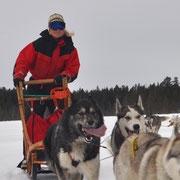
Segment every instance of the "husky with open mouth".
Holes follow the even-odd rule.
[[[116,180],[180,180],[180,124],[178,116],[175,120],[172,134],[170,138],[162,137],[156,133],[147,133],[133,134],[126,139],[121,146],[119,153],[116,157],[114,164],[114,169]]]
[[[84,175],[87,180],[98,180],[99,174],[100,162],[99,158],[100,138],[105,135],[106,128],[101,110],[100,109],[95,101],[92,97],[87,98],[89,99],[84,100],[74,101],[70,107],[65,111],[58,123],[52,125],[48,130],[46,136],[44,140],[45,149],[48,159],[50,168],[55,171],[58,177],[58,180],[69,180],[67,179],[76,180],[82,180]]]
[[[117,120],[113,129],[111,136],[110,144],[112,151],[112,153],[115,157],[116,159],[116,156],[118,153],[121,145],[124,141],[126,137],[127,137],[131,134],[135,133],[139,134],[139,132],[144,132],[145,130],[145,124],[144,111],[143,113],[144,108],[142,102],[141,96],[139,96],[137,103],[134,105],[122,106],[119,100],[120,99],[116,99],[116,105],[115,103],[116,110]]]
[[[147,115],[145,118],[145,126],[146,132],[149,132],[158,133],[161,126],[162,122],[168,119],[168,117],[164,116],[160,116],[152,114],[151,115]]]

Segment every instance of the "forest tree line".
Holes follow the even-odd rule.
[[[161,83],[154,84],[156,83],[151,84],[147,87],[143,85],[137,84],[130,88],[127,86],[119,86],[117,85],[113,88],[104,88],[100,90],[98,87],[91,91],[80,89],[71,93],[78,99],[82,99],[86,98],[90,95],[92,95],[100,107],[105,117],[106,116],[115,116],[115,98],[119,98],[120,102],[125,105],[130,104],[135,104],[139,95],[143,96],[142,97],[143,104],[146,114],[154,114],[159,113],[157,114],[172,113],[180,113],[180,86],[179,81],[177,77],[172,78],[167,76]],[[0,89],[0,121],[13,120],[21,120],[20,116],[18,102],[17,98],[16,89],[7,89],[4,87]]]

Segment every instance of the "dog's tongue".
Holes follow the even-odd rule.
[[[99,137],[101,137],[105,135],[106,129],[107,129],[105,125],[102,125],[102,126],[96,129],[91,128],[93,129],[84,129],[84,130],[87,134],[92,135]]]

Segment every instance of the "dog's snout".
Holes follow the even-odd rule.
[[[139,124],[136,124],[133,126],[134,130],[139,130],[140,128]]]
[[[92,120],[88,120],[88,123],[91,127],[94,123],[94,121]]]

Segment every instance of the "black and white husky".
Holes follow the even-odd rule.
[[[116,101],[116,110],[117,120],[113,129],[111,136],[110,145],[112,150],[112,154],[116,157],[116,156],[118,153],[121,145],[124,141],[130,134],[135,133],[144,132],[145,130],[145,119],[143,113],[144,108],[142,102],[141,96],[140,95],[137,102],[135,105],[131,105],[125,106],[121,105],[121,104],[117,98]]]
[[[52,125],[48,130],[45,139],[44,138],[45,151],[48,157],[50,168],[54,170],[58,177],[58,180],[69,180],[67,179],[79,180],[83,179],[83,174],[87,180],[97,180],[99,176],[99,172],[100,164],[99,157],[100,137],[104,135],[106,130],[102,113],[100,109],[92,97],[87,98],[89,99],[72,102],[72,105],[64,113],[58,123]]]

